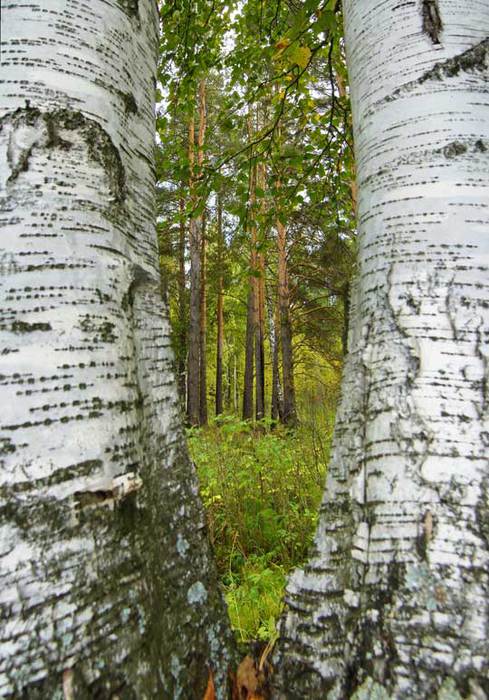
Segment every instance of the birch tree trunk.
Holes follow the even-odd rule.
[[[158,18],[155,0],[51,0],[11,1],[2,7],[2,83],[0,99],[1,318],[0,345],[2,408],[0,427],[0,697],[203,698],[210,668],[214,671],[221,698],[229,657],[226,649],[229,637],[206,537],[195,477],[185,451],[180,429],[167,318],[160,297],[155,228],[153,153],[154,135],[154,92]]]
[[[347,358],[330,471],[313,552],[305,568],[294,573],[288,583],[288,608],[274,665],[278,666],[277,698],[436,698],[440,700],[489,697],[489,468],[488,464],[489,202],[489,5],[481,0],[405,2],[394,0],[347,0],[343,3],[353,106],[359,192],[358,212],[360,240],[359,273],[353,293]]]

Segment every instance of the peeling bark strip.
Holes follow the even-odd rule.
[[[209,667],[213,669],[217,697],[224,698],[230,636],[207,542],[195,475],[183,447],[173,375],[168,323],[159,292],[152,165],[154,136],[153,83],[156,63],[158,15],[155,0],[124,3],[138,12],[138,21],[122,10],[118,0],[12,0],[2,5],[2,81],[0,91],[0,373],[0,698],[99,698],[198,698],[204,695]]]
[[[286,598],[288,604],[274,661],[277,698],[298,698],[407,700],[489,698],[489,513],[488,412],[489,332],[489,75],[487,67],[488,3],[470,0],[463,3],[440,0],[444,23],[444,47],[434,53],[419,30],[419,4],[395,1],[345,0],[343,4],[354,123],[358,182],[359,272],[352,293],[347,357],[328,481],[311,559],[289,579]],[[426,71],[426,64],[436,56],[440,63]]]
[[[441,18],[437,0],[422,0],[422,8],[423,32],[429,36],[433,44],[440,44],[440,36],[443,29],[443,24]]]

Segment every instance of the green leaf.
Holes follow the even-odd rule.
[[[330,11],[323,11],[313,25],[313,29],[319,32],[324,31],[335,31],[337,27],[337,20],[334,12]]]
[[[306,46],[295,46],[290,49],[288,54],[289,56],[290,62],[298,65],[302,68],[305,69],[309,63],[311,56],[311,50]]]
[[[318,7],[320,3],[320,0],[305,0],[303,8],[306,12],[310,13],[316,10],[317,10]]]

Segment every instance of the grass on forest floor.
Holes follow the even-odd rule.
[[[274,639],[276,623],[281,611],[286,577],[291,570],[304,562],[314,534],[323,487],[332,427],[332,417],[319,426],[317,419],[292,431],[277,428],[271,431],[267,425],[254,426],[227,416],[204,429],[189,431],[189,448],[200,478],[202,499],[206,508],[210,537],[212,542],[233,628],[239,641]]]

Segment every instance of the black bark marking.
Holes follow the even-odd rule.
[[[142,482],[140,478],[133,472],[128,472],[113,479],[111,485],[106,489],[98,489],[82,491],[76,491],[73,495],[77,509],[82,509],[103,506],[112,506],[117,502],[122,501],[127,498],[130,494],[133,494],[141,488]]]
[[[78,507],[83,508],[87,507],[107,504],[113,500],[113,493],[109,490],[98,490],[94,491],[82,492],[80,491],[73,494]]]
[[[484,541],[486,547],[489,551],[489,478],[483,478],[480,488],[480,495],[475,509],[476,523],[476,528],[474,528],[477,535]]]
[[[467,50],[461,54],[442,62],[436,64],[419,78],[419,84],[431,79],[440,80],[456,76],[462,71],[474,71],[483,72],[487,71],[487,59],[489,52],[489,38],[485,38],[481,42]]]
[[[393,8],[392,9],[393,12],[399,9],[401,9],[405,7],[414,6],[416,4],[414,0],[408,0],[408,1],[400,3],[401,4],[397,5]]]
[[[59,485],[80,477],[88,477],[101,472],[103,468],[103,461],[96,459],[94,460],[87,460],[64,467],[56,470],[46,477],[42,477],[31,481],[22,482],[18,483],[13,486],[8,485],[0,486],[0,499],[4,502],[11,500],[15,500],[19,495],[42,489],[47,489],[55,485]],[[0,454],[5,454],[16,451],[16,446],[12,444],[10,439],[5,438],[0,440]]]
[[[48,331],[52,330],[50,323],[39,322],[33,323],[29,323],[21,321],[14,321],[11,326],[11,330],[16,333],[28,333],[38,331]]]
[[[17,448],[16,447],[9,438],[0,438],[0,455],[10,454],[15,452]]]
[[[49,148],[60,148],[63,150],[69,150],[72,145],[69,141],[62,139],[59,134],[56,123],[56,120],[52,118],[51,114],[44,114],[44,119],[46,126],[47,130],[48,138],[46,145]]]
[[[6,115],[0,119],[0,131],[6,123],[10,123],[14,129],[24,125],[33,126],[39,128],[39,136],[31,146],[23,150],[14,162],[13,149],[10,150],[9,163],[12,171],[8,182],[15,180],[20,172],[27,171],[29,166],[29,158],[35,146],[68,150],[73,145],[68,140],[61,138],[58,130],[75,131],[81,135],[87,145],[89,158],[101,165],[109,181],[109,186],[115,200],[116,204],[122,204],[127,196],[127,192],[125,171],[120,154],[110,137],[100,125],[80,112],[67,109],[60,109],[45,113],[27,103],[26,106]],[[126,110],[131,111],[133,106],[129,108],[125,100]],[[132,101],[128,99],[132,106]]]
[[[444,156],[448,159],[453,158],[459,155],[461,155],[467,151],[467,146],[461,142],[455,141],[449,144],[442,149]]]
[[[122,92],[124,91],[117,90],[117,93],[123,102],[126,114],[131,114],[136,115],[138,112],[138,106],[135,98],[133,94],[128,92],[128,93]]]
[[[417,553],[420,559],[426,561],[428,560],[428,550],[430,541],[432,540],[435,523],[434,518],[431,512],[427,511],[424,515],[421,524],[421,530],[416,540],[415,544]]]
[[[422,7],[422,18],[423,22],[422,27],[423,32],[429,36],[433,44],[441,44],[440,37],[443,28],[443,24],[441,18],[437,0],[423,0]]]
[[[150,285],[158,287],[158,280],[153,277],[150,272],[141,267],[140,265],[134,264],[131,271],[131,282],[126,293],[123,298],[122,302],[122,306],[126,311],[129,307],[133,307],[136,293],[139,288],[145,285]]]
[[[139,0],[117,0],[120,8],[130,17],[139,18]]]

